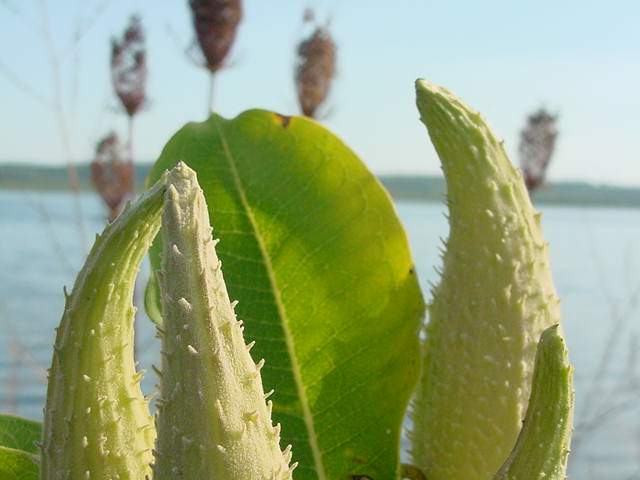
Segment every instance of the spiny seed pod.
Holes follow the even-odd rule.
[[[440,158],[447,182],[450,231],[443,259],[443,270],[440,284],[434,288],[424,347],[423,370],[413,407],[412,453],[415,464],[423,470],[429,480],[486,480],[502,465],[516,441],[528,402],[537,342],[543,330],[560,322],[559,302],[552,282],[547,245],[543,239],[539,214],[534,211],[521,175],[511,164],[501,143],[497,141],[479,114],[445,89],[420,80],[416,82],[418,108]]]
[[[83,268],[77,278],[71,294],[67,295],[64,313],[57,333],[49,376],[44,420],[41,463],[41,480],[143,479],[151,475],[152,449],[155,437],[155,429],[148,408],[148,399],[144,399],[139,385],[143,372],[136,372],[133,351],[133,321],[135,309],[132,304],[134,285],[140,263],[159,228],[165,178],[161,178],[134,206],[126,208],[116,221],[106,227],[102,235],[98,236]]]
[[[565,480],[572,426],[574,396],[572,378],[572,368],[568,361],[568,355],[564,341],[558,333],[558,326],[552,326],[544,332],[538,345],[530,399],[522,429],[515,446],[506,462],[495,476],[493,480],[506,480],[531,478],[550,480]]]
[[[129,25],[125,31],[121,41],[112,39],[111,70],[112,82],[116,93],[126,111],[129,116],[135,115],[144,104],[145,98],[147,70],[146,65],[146,55],[144,41],[144,35],[140,18],[132,15]]]
[[[323,27],[318,27],[311,37],[301,42],[298,47],[298,60],[295,71],[295,78],[299,103],[305,116],[314,117],[318,108],[327,98],[335,72],[336,54],[336,47],[327,29]]]
[[[235,39],[238,25],[242,18],[242,11],[241,0],[190,0],[189,4],[192,12],[192,18],[197,40],[206,61],[206,67],[213,72],[221,69]]]
[[[133,190],[134,175],[133,170],[133,164],[129,161],[123,161],[121,157],[121,151],[117,135],[115,133],[111,133],[98,142],[96,149],[96,155],[94,160],[91,164],[91,179],[95,189],[109,209],[109,221],[113,221],[117,216],[126,197],[130,195]]]
[[[163,310],[161,394],[158,404],[160,411],[157,420],[158,440],[155,452],[155,480],[166,480],[179,478],[205,480],[289,480],[296,463],[290,467],[291,447],[280,451],[280,426],[273,427],[271,420],[271,401],[266,402],[260,372],[265,360],[254,363],[249,353],[250,345],[245,345],[242,324],[234,314],[235,304],[229,300],[211,233],[207,207],[194,171],[180,162],[169,175],[163,215],[163,239],[164,245],[162,269],[159,273]]]

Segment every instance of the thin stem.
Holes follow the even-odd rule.
[[[66,272],[72,275],[76,273],[77,270],[69,259],[55,230],[51,218],[47,209],[41,202],[34,199],[28,194],[26,194],[28,201],[39,215],[42,223],[46,229],[47,237],[51,243],[56,257],[61,262],[61,267],[65,269]]]
[[[126,145],[128,157],[129,161],[133,161],[133,127],[134,119],[133,115],[129,115],[128,118],[127,145]]]
[[[9,365],[9,378],[6,384],[6,395],[4,409],[10,413],[16,413],[18,403],[17,399],[20,386],[20,361],[15,352],[15,347],[11,344],[9,347],[9,352],[12,357],[12,359]]]
[[[128,115],[127,129],[126,150],[126,160],[131,163],[131,173],[132,177],[130,185],[130,190],[126,195],[130,201],[133,201],[135,194],[135,174],[133,148],[134,126],[134,115]],[[140,346],[139,317],[136,309],[133,326],[134,330],[134,358],[139,359]],[[135,305],[141,305],[141,294],[139,280],[136,279],[133,295]]]
[[[44,107],[48,109],[54,109],[52,102],[30,84],[14,72],[5,64],[0,59],[0,75],[4,77],[8,81],[13,84],[16,88],[22,91],[38,102]]]
[[[83,218],[84,219],[81,201],[79,177],[73,159],[71,140],[67,118],[62,103],[62,91],[60,69],[58,58],[54,45],[53,37],[51,34],[49,17],[46,2],[41,0],[41,4],[43,19],[43,23],[42,28],[44,40],[48,50],[51,63],[54,91],[54,95],[53,108],[56,115],[62,141],[63,147],[67,161],[66,167],[68,180],[73,193],[76,227],[79,234],[83,251],[87,253],[88,247]]]
[[[209,116],[213,110],[214,88],[214,80],[215,74],[214,72],[210,72],[209,77],[209,84],[208,101],[208,105],[206,115],[208,119]]]
[[[601,390],[602,380],[609,372],[611,365],[613,356],[618,350],[618,344],[623,335],[629,319],[640,301],[640,284],[636,286],[627,298],[624,304],[620,306],[620,302],[616,302],[612,295],[606,292],[610,291],[605,284],[601,290],[605,295],[605,299],[611,311],[611,320],[612,324],[604,343],[604,347],[595,372],[591,379],[589,388],[585,397],[584,406],[582,410],[582,417],[588,419],[596,415],[599,405],[606,405],[606,403],[597,403],[603,396]],[[594,250],[592,257],[599,272],[598,278],[603,282],[605,278],[604,271],[599,254]]]

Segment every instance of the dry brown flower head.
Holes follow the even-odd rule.
[[[145,103],[146,79],[147,75],[145,47],[144,42],[144,34],[141,23],[140,18],[136,16],[132,16],[121,40],[112,39],[111,68],[112,82],[117,95],[129,116],[135,115]]]
[[[557,116],[551,115],[542,108],[529,116],[527,125],[521,132],[521,138],[519,148],[521,170],[528,190],[532,192],[539,188],[544,182],[546,172],[555,148],[556,141],[558,133],[556,126]]]
[[[214,72],[222,68],[235,39],[237,28],[242,18],[242,9],[241,0],[190,0],[189,4],[192,12],[192,17],[197,41],[205,58],[206,66],[210,71]]]
[[[335,72],[336,56],[336,47],[326,27],[318,26],[310,37],[299,44],[298,49],[298,59],[295,71],[295,78],[299,103],[302,111],[306,116],[314,117],[318,108],[327,98]]]
[[[91,180],[96,190],[109,209],[109,221],[113,220],[117,216],[124,201],[130,196],[133,191],[134,174],[132,161],[122,161],[121,150],[118,138],[115,133],[111,133],[97,143],[95,159],[91,164]]]

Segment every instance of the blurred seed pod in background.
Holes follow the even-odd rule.
[[[298,58],[295,69],[295,80],[300,107],[305,116],[314,118],[319,107],[327,98],[335,72],[336,58],[336,46],[326,26],[316,26],[313,34],[298,45],[297,54]],[[313,13],[307,10],[304,15],[305,22],[313,21]]]
[[[213,72],[219,70],[224,66],[226,58],[232,46],[235,39],[237,28],[242,18],[242,9],[241,0],[190,0],[189,5],[191,9],[193,22],[197,41],[204,56],[206,68]]]
[[[91,165],[91,179],[94,187],[109,209],[109,220],[112,221],[119,213],[123,203],[133,190],[134,175],[132,162],[122,160],[122,150],[117,135],[112,132],[97,143],[95,157]]]
[[[145,103],[146,95],[146,81],[147,73],[144,34],[139,16],[132,16],[123,36],[122,40],[112,39],[111,66],[111,73],[114,89],[124,108],[129,116],[134,116]]]
[[[528,116],[527,126],[521,132],[521,136],[519,148],[520,164],[525,183],[530,193],[534,192],[537,189],[543,184],[546,172],[555,148],[558,131],[556,127],[557,116],[549,114],[546,110],[541,109]]]

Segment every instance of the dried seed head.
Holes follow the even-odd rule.
[[[94,187],[109,209],[109,219],[112,220],[117,216],[124,201],[133,191],[133,164],[129,161],[123,161],[121,154],[121,148],[116,134],[112,132],[97,143],[95,158],[91,165],[91,179]]]
[[[235,39],[238,25],[242,18],[242,11],[241,0],[190,0],[189,4],[192,12],[192,18],[198,44],[205,58],[206,66],[211,72],[221,69]]]
[[[554,150],[558,132],[556,126],[557,116],[551,115],[545,109],[540,109],[529,116],[527,125],[521,132],[521,136],[519,148],[520,160],[520,164],[526,185],[529,192],[532,192],[541,186],[544,181],[546,170],[549,164]]]
[[[298,47],[298,59],[295,71],[295,78],[299,102],[304,115],[314,117],[318,108],[327,98],[332,80],[335,74],[336,52],[336,47],[326,27],[317,27],[311,37],[301,42]]]
[[[146,63],[146,55],[144,43],[144,34],[141,23],[140,18],[136,16],[132,16],[121,41],[112,38],[111,69],[112,81],[117,95],[129,116],[135,115],[143,105],[145,101],[146,79],[147,74]]]

